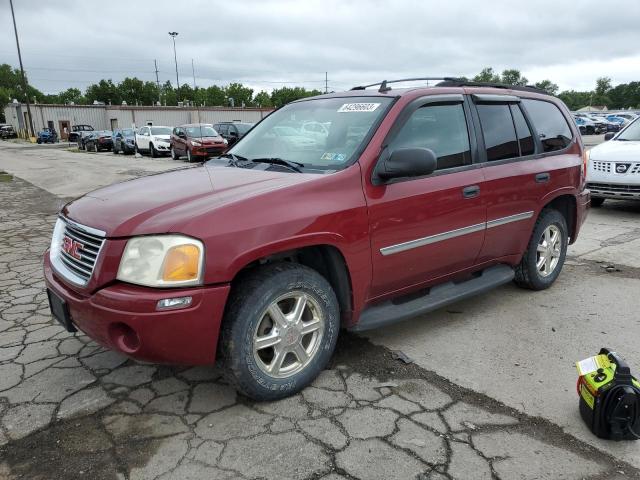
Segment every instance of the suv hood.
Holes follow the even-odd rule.
[[[599,161],[637,161],[640,157],[640,141],[623,141],[611,140],[594,147],[591,151],[590,158]]]
[[[188,168],[155,174],[101,188],[69,203],[62,209],[62,215],[74,221],[106,232],[107,237],[122,237],[147,234],[177,232],[180,224],[188,221],[193,214],[216,209],[272,191],[321,177],[316,174],[305,174],[202,165],[197,167]]]

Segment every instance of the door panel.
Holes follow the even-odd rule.
[[[377,187],[377,195],[368,199],[371,228],[371,239],[373,263],[373,274],[371,297],[375,297],[446,275],[472,266],[483,244],[486,208],[483,192],[473,198],[463,198],[463,188],[472,185],[481,185],[484,179],[480,168]]]
[[[388,146],[378,162],[384,162],[390,152],[402,148],[428,148],[437,156],[437,169],[433,174],[419,178],[402,178],[390,183],[369,184],[366,191],[369,208],[373,271],[370,297],[374,298],[404,289],[411,289],[434,279],[472,266],[480,250],[484,238],[486,207],[482,189],[484,179],[481,168],[472,164],[472,153],[475,149],[475,134],[469,131],[469,111],[462,97],[448,100],[434,96],[418,100],[409,106],[400,114],[395,131],[386,141]]]

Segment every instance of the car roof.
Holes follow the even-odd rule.
[[[212,126],[212,124],[206,123],[194,123],[190,124],[186,124],[180,125],[180,128],[187,127],[198,127],[202,126],[203,127],[208,126]]]

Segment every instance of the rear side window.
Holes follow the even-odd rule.
[[[520,148],[520,152],[522,156],[530,155],[534,153],[535,147],[532,133],[519,106],[517,105],[511,105],[510,107],[518,138]]]
[[[544,152],[550,152],[565,149],[571,142],[572,138],[572,134],[568,124],[564,116],[556,105],[550,102],[528,99],[522,99],[522,102],[534,127],[538,134],[542,143]]]
[[[393,148],[427,148],[433,150],[437,157],[437,170],[467,165],[471,163],[470,145],[465,116],[462,104],[448,104],[446,105],[429,105],[417,109],[402,128],[393,142]]]
[[[519,156],[519,147],[513,120],[511,114],[509,104],[479,104],[477,107],[482,129],[487,155],[487,161],[494,161],[512,158]]]

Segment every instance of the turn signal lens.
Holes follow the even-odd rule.
[[[189,244],[173,246],[167,253],[163,265],[162,276],[162,280],[167,282],[184,281],[194,280],[198,278],[199,272],[200,249],[195,245]]]

